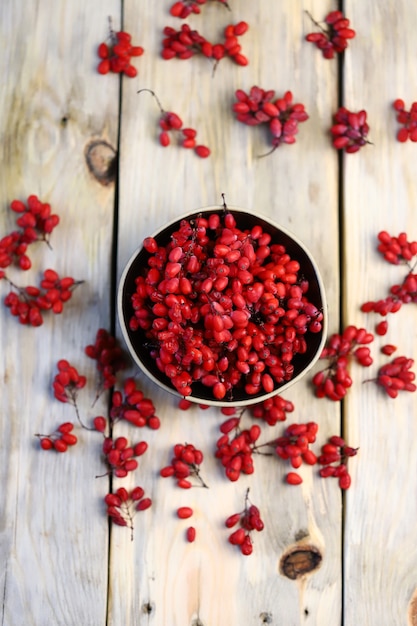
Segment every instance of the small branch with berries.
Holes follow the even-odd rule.
[[[238,121],[250,126],[255,126],[266,124],[272,137],[272,149],[261,157],[269,155],[283,144],[292,144],[296,142],[295,136],[298,132],[298,124],[306,121],[309,117],[303,104],[293,102],[293,95],[291,91],[286,91],[281,98],[276,98],[273,90],[264,90],[257,86],[253,86],[248,93],[240,89],[235,92],[236,102],[231,106]]]
[[[147,89],[140,89],[137,93],[149,92],[155,99],[160,111],[159,128],[160,126],[159,141],[161,146],[166,147],[171,144],[171,136],[176,134],[179,138],[179,145],[187,149],[193,149],[196,154],[201,158],[207,158],[211,153],[209,148],[205,145],[197,144],[197,131],[191,127],[184,128],[182,120],[175,112],[164,110],[159,99],[153,90]]]

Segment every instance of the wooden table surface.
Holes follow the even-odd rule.
[[[417,356],[415,304],[389,316],[389,332],[372,343],[373,366],[365,368],[352,364],[353,385],[343,403],[315,398],[309,374],[284,394],[296,407],[285,423],[263,428],[264,441],[281,435],[287,423],[315,421],[319,424],[318,445],[340,432],[360,453],[351,461],[352,487],[342,495],[335,479],[320,479],[317,467],[302,467],[303,484],[297,487],[284,484],[287,463],[257,455],[254,474],[229,482],[213,454],[222,416],[218,409],[179,411],[177,397],[159,389],[133,366],[129,372],[156,407],[162,428],[136,430],[119,422],[113,431],[150,444],[135,473],[113,482],[113,487],[143,485],[154,506],[136,516],[133,542],[127,529],[109,525],[103,500],[111,485],[101,457],[101,435],[75,427],[80,443],[64,454],[41,451],[35,433],[52,432],[62,421],[76,421],[73,408],[54,399],[51,386],[58,359],[67,359],[89,379],[79,396],[80,412],[87,423],[108,410],[109,395],[103,394],[93,407],[96,364],[83,353],[101,327],[121,337],[115,306],[116,285],[128,259],[145,237],[179,214],[209,205],[221,205],[222,192],[230,204],[269,216],[303,241],[317,261],[326,288],[328,329],[331,335],[350,323],[374,331],[379,315],[361,313],[361,303],[386,297],[390,286],[403,280],[405,268],[387,264],[376,250],[378,231],[417,238],[416,145],[398,142],[393,100],[403,97],[408,108],[417,97],[417,6],[411,1],[344,2],[344,12],[357,32],[342,60],[327,60],[303,37],[314,29],[306,9],[319,21],[336,6],[327,0],[229,1],[231,10],[210,1],[186,21],[212,41],[219,40],[226,24],[247,20],[251,29],[240,39],[250,64],[245,68],[223,59],[214,75],[207,58],[165,61],[160,56],[163,27],[182,24],[168,13],[172,0],[41,1],[4,0],[0,4],[1,57],[0,133],[3,156],[0,172],[2,236],[16,228],[9,202],[35,194],[61,217],[50,244],[33,246],[31,271],[6,270],[19,285],[34,284],[46,267],[83,280],[61,315],[47,315],[39,328],[20,325],[4,306],[0,312],[1,376],[0,623],[4,626],[262,626],[417,626],[417,444],[416,395],[404,392],[392,400],[374,383],[363,384],[389,359],[379,352],[384,342],[397,345],[396,355]],[[290,89],[309,114],[293,145],[281,147],[265,159],[257,157],[271,147],[267,131],[237,123],[231,109],[236,88],[248,91],[254,84],[281,94]],[[134,61],[139,74],[135,79],[97,73],[97,45],[107,37],[109,15],[116,31],[123,26],[146,52]],[[353,111],[367,109],[372,143],[356,154],[340,156],[330,143],[332,116],[341,102]],[[187,441],[204,451],[204,475],[210,489],[180,490],[158,473],[169,461],[173,444]],[[176,111],[212,151],[206,160],[176,145],[163,149],[158,142],[158,108],[149,93],[137,95],[139,89],[155,90],[165,110]],[[226,516],[241,509],[247,488],[262,514],[266,528],[254,538],[254,553],[246,558],[227,542]],[[282,570],[282,562],[291,552],[309,548],[322,559],[312,572],[290,579]],[[175,511],[180,505],[193,506],[197,540],[190,544],[183,537],[189,522],[176,519]],[[2,299],[9,290],[2,280]]]

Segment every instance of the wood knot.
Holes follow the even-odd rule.
[[[408,607],[408,622],[409,626],[417,626],[417,590],[415,590]]]
[[[149,614],[153,613],[154,609],[154,605],[152,603],[148,602],[142,605],[142,612],[149,615]]]
[[[303,546],[297,546],[290,549],[287,553],[282,556],[280,563],[280,573],[293,580],[298,579],[310,573],[319,567],[322,560],[322,556],[319,550],[313,546],[307,545]]]
[[[88,144],[85,150],[85,157],[88,168],[91,173],[98,182],[103,185],[108,185],[114,182],[117,172],[117,152],[109,143],[103,140],[94,140]]]
[[[272,614],[269,612],[262,612],[259,617],[260,617],[261,621],[261,624],[272,624]]]

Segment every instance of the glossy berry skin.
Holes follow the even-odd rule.
[[[348,46],[348,42],[356,36],[356,32],[350,26],[350,21],[345,17],[341,11],[336,10],[328,13],[325,19],[325,25],[320,25],[311,18],[319,29],[319,32],[310,33],[305,36],[306,41],[313,43],[317,48],[321,50],[322,54],[325,59],[332,59],[337,54],[344,52]]]
[[[232,105],[232,109],[238,121],[250,126],[267,125],[271,136],[272,152],[282,144],[292,144],[296,142],[296,134],[298,134],[298,124],[306,121],[309,117],[303,104],[293,102],[293,95],[291,91],[285,92],[281,98],[275,98],[275,92],[271,90],[267,91],[257,86],[253,86],[248,93],[240,89],[235,91],[236,102]]]
[[[177,486],[183,489],[188,489],[194,486],[196,479],[199,486],[207,487],[200,473],[200,467],[204,458],[203,453],[191,443],[179,444],[174,445],[173,451],[174,455],[171,460],[171,463],[160,470],[160,475],[165,478],[172,477],[176,480]]]
[[[264,528],[264,524],[258,507],[250,503],[248,497],[248,491],[247,489],[244,511],[230,515],[225,521],[225,526],[229,529],[233,529],[228,538],[229,543],[238,547],[242,555],[249,556],[253,551],[253,544],[251,536],[253,531],[261,532]]]
[[[357,152],[363,147],[370,143],[367,138],[369,131],[369,126],[367,122],[367,114],[365,110],[361,110],[358,112],[353,112],[344,107],[340,107],[334,115],[334,123],[331,128],[332,142],[333,146],[339,150],[343,150],[347,153],[353,153]]]
[[[330,336],[321,354],[320,359],[327,359],[329,363],[328,367],[316,373],[312,380],[313,385],[315,389],[315,395],[320,398],[326,397],[334,401],[339,401],[343,399],[352,384],[352,379],[350,375],[350,366],[353,360],[365,367],[369,367],[373,362],[369,346],[374,341],[374,336],[364,328],[359,328],[353,325],[349,325],[345,329],[342,334],[336,333]]]
[[[110,73],[122,74],[130,78],[137,77],[137,69],[131,63],[131,58],[140,56],[144,53],[144,49],[140,46],[133,46],[131,43],[131,37],[129,33],[123,31],[117,32],[110,30],[110,44],[104,42],[100,43],[97,49],[98,56],[101,60],[96,68],[99,74],[104,75]]]
[[[211,391],[213,398],[220,401],[231,396],[237,388],[252,396],[273,392],[282,381],[290,380],[294,372],[293,357],[306,351],[309,334],[321,331],[323,314],[308,298],[308,282],[301,278],[300,264],[288,254],[284,246],[271,242],[271,235],[257,225],[247,232],[240,229],[233,214],[227,211],[223,214],[218,212],[191,220],[182,220],[168,243],[160,246],[147,260],[147,265],[136,279],[136,290],[131,299],[133,314],[129,321],[131,331],[141,331],[151,346],[150,353],[160,371],[164,373],[181,396],[190,396],[195,383],[200,382]]]
[[[324,444],[321,449],[321,453],[318,458],[318,463],[322,466],[319,472],[320,476],[324,478],[333,477],[337,478],[339,486],[342,490],[347,490],[351,485],[351,477],[348,471],[348,462],[350,458],[357,455],[358,449],[347,445],[344,439],[339,436],[332,436],[328,439],[328,443]]]
[[[130,528],[131,533],[131,540],[133,540],[133,519],[136,511],[146,511],[152,504],[152,500],[146,496],[143,487],[137,486],[128,491],[123,487],[118,488],[114,493],[108,493],[104,498],[104,502],[107,508],[106,512],[113,523],[119,526]]]
[[[222,41],[214,44],[209,41],[196,30],[191,28],[188,24],[183,24],[179,30],[168,26],[164,28],[161,55],[164,60],[170,60],[175,58],[181,60],[187,60],[196,55],[202,55],[215,61],[214,71],[221,59],[227,57],[234,61],[238,65],[244,66],[248,65],[249,61],[247,57],[242,53],[240,44],[237,39],[248,31],[249,26],[246,22],[242,21],[236,24],[230,24],[225,27],[224,32],[224,37]],[[176,2],[171,9],[177,17],[186,17],[191,11],[188,6],[181,9],[182,2]],[[195,6],[194,2],[191,6]]]
[[[414,383],[415,375],[411,370],[411,368],[414,364],[414,360],[404,356],[394,357],[392,361],[384,365],[379,368],[376,381],[378,385],[382,387],[386,393],[391,398],[396,398],[401,390],[402,391],[415,392],[417,388],[416,384]]]
[[[406,110],[404,101],[401,99],[396,99],[393,103],[393,107],[396,112],[396,118],[401,127],[397,132],[396,138],[399,142],[403,143],[410,139],[413,143],[417,141],[417,102],[413,102],[409,111]]]
[[[156,94],[152,90],[146,89],[142,89],[137,93],[145,92],[149,92],[155,99],[160,110],[159,126],[160,130],[159,135],[159,144],[163,147],[167,147],[173,144],[173,140],[177,139],[176,143],[186,149],[193,150],[198,157],[206,159],[212,153],[208,147],[197,143],[197,131],[193,128],[187,127],[183,128],[183,122],[180,116],[174,112],[164,110]]]
[[[77,436],[72,433],[74,426],[72,422],[65,422],[58,426],[56,430],[52,433],[47,435],[39,434],[34,435],[39,438],[41,450],[55,450],[56,452],[63,453],[67,451],[69,446],[71,447],[77,444],[78,440]]]

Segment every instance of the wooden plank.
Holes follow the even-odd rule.
[[[241,42],[251,62],[245,69],[222,60],[213,78],[208,60],[164,61],[159,56],[164,25],[178,28],[181,22],[168,15],[169,1],[162,8],[151,1],[142,3],[139,15],[136,2],[124,2],[124,25],[146,52],[139,62],[138,80],[123,82],[121,138],[118,275],[143,238],[176,216],[202,206],[221,204],[221,193],[225,193],[228,203],[268,215],[297,234],[309,246],[323,274],[329,305],[329,328],[332,333],[338,328],[338,218],[337,157],[325,133],[337,100],[337,64],[324,61],[319,52],[304,42],[303,36],[312,29],[302,2],[258,3],[242,0],[230,13],[214,2],[202,7],[202,14],[186,21],[210,39],[217,40],[225,24],[245,19],[252,26]],[[134,543],[124,528],[112,529],[109,624],[152,624],[160,626],[168,624],[295,624],[337,623],[341,610],[341,501],[338,486],[318,479],[316,472],[306,471],[302,489],[284,486],[284,465],[257,457],[255,474],[234,484],[227,482],[212,455],[221,417],[215,409],[203,411],[195,407],[184,413],[175,408],[177,401],[137,373],[137,378],[145,393],[153,398],[162,421],[161,431],[144,433],[150,448],[131,484],[140,483],[155,501],[152,508],[136,517]],[[291,88],[297,101],[305,103],[311,119],[301,127],[296,146],[284,147],[263,160],[256,157],[269,149],[265,134],[234,121],[231,111],[235,88],[249,90],[255,83],[280,95]],[[173,444],[185,441],[200,445],[206,456],[204,467],[209,488],[182,492],[158,476],[159,469],[169,461]],[[181,114],[185,125],[197,128],[199,140],[211,147],[212,156],[204,161],[177,146],[164,149],[157,144],[159,110],[149,94],[136,95],[139,89],[154,89],[164,108]],[[250,496],[261,507],[267,529],[257,537],[254,554],[246,559],[228,545],[223,519],[241,509],[245,492],[250,485]],[[319,421],[321,443],[339,430],[340,406],[314,398],[308,382],[303,380],[285,394],[296,402],[296,410],[290,421]],[[323,556],[322,566],[311,575],[294,582],[279,572],[280,559],[289,548],[311,543]],[[176,507],[189,504],[195,508],[196,543],[188,545],[183,536],[187,525],[175,519]],[[316,1],[308,9],[320,19],[329,9],[328,3]],[[264,433],[265,439],[282,433],[280,425]],[[117,433],[129,432],[117,424]]]
[[[389,359],[378,352],[383,343],[393,343],[399,347],[395,355],[417,356],[417,343],[414,328],[415,313],[413,305],[405,306],[395,315],[388,315],[389,329],[387,335],[376,339],[373,349],[374,365],[367,371],[355,370],[355,385],[346,405],[345,429],[350,442],[361,447],[357,463],[352,464],[353,485],[346,499],[345,562],[345,625],[364,624],[417,624],[410,604],[415,590],[415,574],[417,567],[416,534],[416,483],[415,464],[417,435],[415,417],[417,405],[415,395],[403,392],[397,399],[390,399],[372,383],[360,384],[366,379],[375,377],[378,368]],[[405,230],[412,241],[417,235],[415,169],[415,145],[410,142],[403,144],[396,141],[397,124],[391,102],[402,97],[408,109],[415,100],[416,68],[409,60],[415,56],[416,45],[413,25],[417,17],[416,6],[402,0],[394,5],[346,2],[346,12],[358,34],[346,55],[345,90],[347,107],[356,110],[367,108],[370,128],[370,139],[373,143],[358,154],[346,157],[345,166],[345,267],[346,321],[373,328],[382,318],[374,314],[365,315],[358,310],[361,302],[386,298],[390,286],[402,282],[408,269],[388,265],[376,251],[376,234],[383,229],[396,236]]]
[[[38,328],[23,327],[3,307],[0,319],[1,356],[0,371],[2,405],[0,435],[3,444],[1,458],[1,515],[0,572],[2,604],[0,621],[10,626],[40,624],[97,626],[106,622],[108,527],[101,500],[108,488],[108,479],[94,480],[102,470],[99,435],[76,428],[80,443],[65,455],[41,451],[33,434],[53,431],[61,422],[75,419],[73,409],[54,400],[51,385],[58,359],[66,358],[91,378],[87,388],[80,395],[80,409],[87,422],[95,412],[105,411],[106,401],[104,397],[92,408],[95,364],[83,354],[84,346],[93,342],[99,326],[110,327],[110,285],[114,184],[103,185],[93,178],[86,165],[85,152],[90,141],[101,140],[116,146],[118,123],[118,83],[96,74],[95,47],[106,35],[108,14],[119,18],[120,2],[107,0],[97,5],[77,1],[50,3],[1,2],[0,11],[2,88],[0,98],[0,133],[3,155],[0,182],[2,191],[1,236],[15,227],[8,205],[15,197],[24,200],[32,193],[49,203],[62,220],[51,240],[52,248],[37,243],[30,272],[6,271],[20,285],[35,284],[44,268],[53,267],[62,275],[71,275],[86,282],[77,289],[62,316],[45,315],[45,324]],[[1,281],[2,299],[8,290],[5,281]]]

